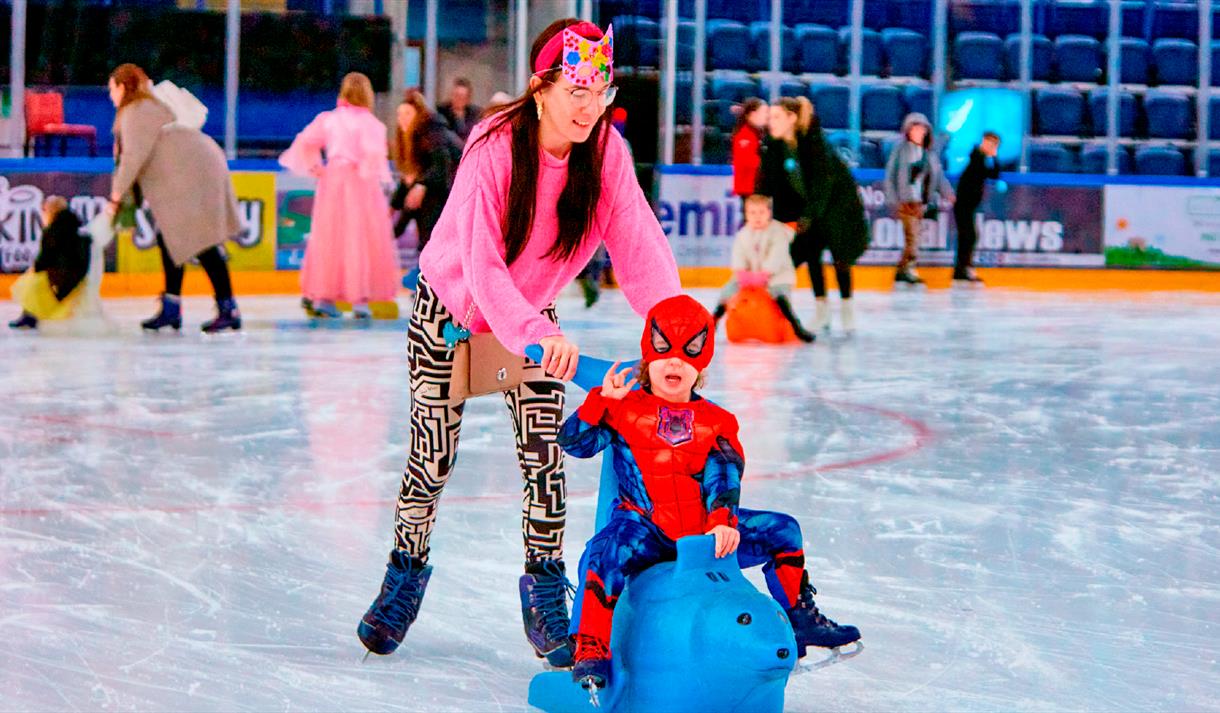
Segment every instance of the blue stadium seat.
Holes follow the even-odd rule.
[[[759,21],[749,24],[750,43],[751,47],[749,69],[753,71],[765,71],[770,69],[771,27],[769,21]],[[800,71],[798,49],[795,30],[790,26],[781,27],[780,49],[781,69],[785,71]]]
[[[1143,146],[1136,150],[1134,159],[1135,163],[1136,173],[1144,175],[1186,175],[1186,159],[1181,150],[1171,146],[1154,146]]]
[[[881,31],[881,38],[888,64],[890,76],[913,77],[926,77],[928,73],[928,42],[925,36],[915,31],[902,28],[887,28]]]
[[[675,124],[690,124],[693,119],[693,110],[692,93],[693,81],[688,77],[678,77],[675,81]]]
[[[855,162],[856,158],[851,151],[851,136],[849,132],[845,131],[832,131],[826,133],[826,140],[830,147],[835,150],[844,161],[850,164]]]
[[[723,71],[714,73],[711,77],[709,84],[709,98],[728,101],[734,103],[740,103],[751,97],[763,97],[763,89],[754,79],[744,72]]]
[[[1084,117],[1084,97],[1078,92],[1069,88],[1054,87],[1037,91],[1035,102],[1035,133],[1046,135],[1078,135],[1082,133]]]
[[[932,107],[933,90],[928,86],[911,85],[904,88],[903,93],[903,97],[907,112],[917,112],[929,117],[933,116]]]
[[[1108,158],[1108,145],[1104,142],[1088,142],[1081,147],[1080,158],[1081,169],[1083,173],[1098,174],[1107,174],[1106,170]],[[1117,148],[1117,166],[1119,174],[1125,175],[1133,173],[1133,166],[1130,153],[1126,147],[1121,146]]]
[[[1170,38],[1197,39],[1199,32],[1198,17],[1199,11],[1196,2],[1165,2],[1157,0],[1153,6],[1152,38]]]
[[[1081,35],[1062,35],[1055,40],[1055,52],[1059,80],[1069,82],[1098,82],[1102,75],[1102,54],[1099,42],[1094,38]]]
[[[1053,45],[1047,37],[1035,34],[1031,38],[1031,79],[1035,81],[1046,81],[1051,79],[1053,55]],[[1018,79],[1020,75],[1020,34],[1009,35],[1005,42],[1008,76],[1013,79]]]
[[[1162,85],[1177,85],[1192,86],[1198,84],[1198,49],[1195,43],[1187,40],[1170,38],[1157,40],[1153,43],[1152,54],[1156,72],[1157,84]]]
[[[864,85],[861,95],[861,113],[862,129],[870,130],[898,131],[905,113],[900,88],[890,84]]]
[[[838,27],[850,24],[850,0],[819,0],[815,2],[785,2],[784,23],[789,24],[814,23],[831,27]],[[746,5],[750,0],[732,0]]]
[[[704,103],[704,118],[705,126],[716,127],[723,131],[731,132],[736,124],[737,116],[733,110],[735,103],[726,100],[708,99]]]
[[[884,167],[884,159],[882,156],[880,148],[877,143],[869,140],[863,140],[860,145],[859,166],[862,168],[880,168]]]
[[[846,85],[815,85],[810,88],[810,97],[816,108],[822,127],[829,129],[839,129],[848,127],[849,101],[849,89]]]
[[[746,23],[762,19],[761,10],[759,3],[753,2],[741,2],[741,0],[707,0],[707,15],[708,19],[726,19]],[[690,16],[694,14],[692,9]]]
[[[779,94],[783,97],[808,97],[809,91],[808,86],[803,82],[798,79],[792,77],[788,77],[781,80]],[[761,88],[764,93],[769,95],[769,82],[763,81]]]
[[[659,24],[655,20],[638,16],[619,16],[612,20],[615,37],[615,62],[624,66],[641,67],[657,67],[659,62],[660,34]]]
[[[1123,37],[1120,41],[1120,82],[1130,84],[1147,84],[1149,80],[1149,60],[1150,50],[1147,42],[1140,38]]]
[[[1067,173],[1075,173],[1079,171],[1079,167],[1075,153],[1060,143],[1036,142],[1030,142],[1028,150],[1029,171],[1034,172]]]
[[[1090,93],[1089,101],[1093,135],[1098,136],[1106,136],[1108,127],[1107,117],[1108,109],[1108,89],[1098,89]],[[1135,97],[1131,92],[1119,90],[1119,99],[1118,135],[1122,137],[1130,137],[1135,135],[1136,113],[1136,104]]]
[[[733,20],[716,19],[708,21],[706,26],[707,68],[713,70],[744,70],[749,67],[750,57],[750,39],[749,32],[745,25]]]
[[[997,35],[989,32],[960,32],[954,39],[954,58],[958,79],[975,79],[998,80],[1005,78],[1002,60],[1003,44]]]
[[[838,70],[838,48],[836,31],[823,25],[807,23],[796,25],[795,30],[800,72],[832,74]]]
[[[1208,113],[1208,121],[1209,123],[1208,132],[1210,140],[1220,140],[1220,96],[1214,95],[1209,96]]]
[[[880,75],[883,65],[881,37],[879,32],[864,27],[862,34],[861,71],[863,75],[874,76]],[[846,73],[850,66],[851,32],[849,26],[839,29],[839,48],[840,64]]]
[[[1145,94],[1144,108],[1148,126],[1148,133],[1151,138],[1180,139],[1189,139],[1192,131],[1191,111],[1191,102],[1189,97],[1171,90],[1151,89]]]
[[[949,4],[949,22],[951,30],[955,33],[970,32],[982,32],[1003,36],[1019,31],[1020,16],[1019,3],[1015,0],[958,0]]]
[[[1211,45],[1211,54],[1210,58],[1211,66],[1211,86],[1220,86],[1220,40],[1214,40]]]
[[[881,153],[882,151],[883,161],[888,161],[888,158],[892,153],[896,145],[900,144],[901,137],[895,134],[894,136],[883,138],[880,143]]]
[[[695,23],[691,20],[679,20],[677,26],[676,67],[680,70],[692,70],[694,63],[694,50],[696,31]]]
[[[729,164],[731,160],[731,133],[712,127],[707,127],[704,131],[703,156],[703,164]]]
[[[1220,176],[1220,149],[1211,149],[1208,154],[1207,161],[1207,173],[1209,177]]]
[[[932,33],[933,0],[903,0],[899,2],[890,2],[889,9],[888,27],[898,27],[913,30],[927,37],[931,37]]]
[[[1060,0],[1053,3],[1047,1],[1046,5],[1049,11],[1047,34],[1056,37],[1064,35],[1081,35],[1099,39],[1108,35],[1108,0],[1071,0],[1067,2]]]

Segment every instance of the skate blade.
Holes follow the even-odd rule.
[[[861,640],[853,642],[854,648],[846,652],[841,651],[841,647],[831,648],[827,657],[819,661],[807,665],[799,666],[802,671],[810,672],[825,668],[835,664],[855,657],[862,653],[864,647]]]
[[[361,660],[361,664],[362,664],[366,663],[368,659],[372,652],[370,650],[366,650],[365,654],[364,655]]]

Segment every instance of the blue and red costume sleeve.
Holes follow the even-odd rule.
[[[590,458],[608,447],[612,441],[613,433],[607,422],[613,401],[602,396],[600,386],[591,390],[582,406],[566,420],[558,435],[558,444],[566,453],[579,458]]]
[[[738,523],[737,513],[740,496],[740,486],[744,463],[743,450],[737,438],[737,422],[732,416],[728,414],[725,428],[717,436],[707,459],[701,483],[704,505],[708,513],[707,532],[719,525],[736,528]]]

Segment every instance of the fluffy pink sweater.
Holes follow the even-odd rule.
[[[567,179],[567,163],[541,150],[535,217],[527,245],[511,267],[506,264],[502,226],[512,171],[511,130],[505,125],[484,142],[479,139],[490,127],[486,120],[473,129],[449,199],[420,260],[421,271],[441,301],[460,323],[472,302],[477,306],[468,328],[473,332],[493,332],[505,347],[521,355],[525,346],[548,336],[560,335],[562,331],[539,313],[581,272],[601,242],[606,243],[616,277],[633,309],[643,317],[656,303],[680,292],[676,264],[666,238],[636,179],[630,154],[623,138],[611,130],[607,138],[602,173],[602,191],[591,231],[575,254],[566,262],[544,256],[556,240],[558,229],[557,203]]]

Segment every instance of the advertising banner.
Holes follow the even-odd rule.
[[[1104,238],[1106,265],[1114,267],[1203,269],[1220,269],[1220,188],[1215,187],[1110,185],[1105,188],[1105,221]]]
[[[42,232],[41,205],[47,196],[58,195],[68,199],[70,208],[85,222],[105,208],[110,187],[110,174],[54,173],[11,173],[0,177],[0,273],[22,273],[32,265],[38,254]],[[107,256],[107,270],[114,270],[115,249],[112,243]]]
[[[316,180],[283,172],[278,175],[277,191],[277,248],[275,258],[276,268],[282,270],[299,270],[303,262],[305,249],[312,227],[312,213]],[[413,220],[403,233],[395,238],[399,267],[404,270],[411,270],[418,262],[418,238]],[[391,219],[396,220],[399,215],[396,211]]]
[[[1070,267],[1103,266],[1101,226],[1102,191],[1099,187],[1014,185],[1004,193],[992,189],[975,215],[975,223],[979,238],[974,264],[982,266],[1055,266]],[[669,239],[679,266],[728,266],[733,236],[742,221],[740,199],[732,195],[730,169],[700,168],[689,172],[669,166],[660,173],[657,210],[658,220]],[[867,182],[859,188],[871,231],[870,245],[859,264],[894,265],[900,256],[904,240],[901,224],[885,204],[881,179]],[[920,263],[926,265],[952,265],[957,233],[950,206],[946,201],[935,218],[924,219],[920,242]]]
[[[0,178],[0,272],[19,273],[29,268],[37,257],[42,232],[41,205],[46,196],[59,195],[68,199],[70,207],[85,223],[106,207],[111,178],[109,173],[44,172],[40,173],[13,173]],[[233,172],[232,177],[238,201],[242,232],[224,245],[231,268],[235,270],[275,270],[275,174],[263,172]],[[106,271],[135,272],[160,272],[161,266],[152,223],[146,210],[137,213],[137,230],[121,232],[108,250]]]
[[[276,174],[267,172],[230,172],[238,204],[242,231],[223,246],[231,271],[268,271],[276,269],[275,220],[276,192]],[[137,223],[135,231],[125,231],[116,236],[117,251],[117,271],[123,273],[153,273],[161,271],[161,258],[156,246],[155,229],[147,211],[137,212]]]

